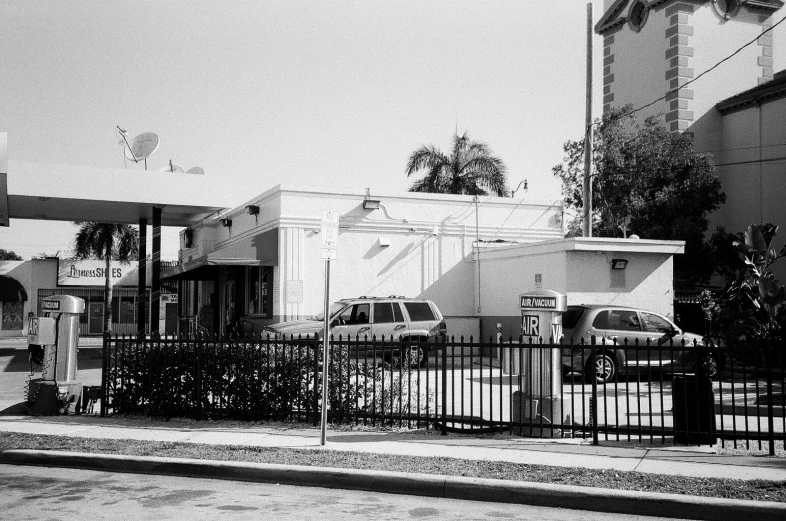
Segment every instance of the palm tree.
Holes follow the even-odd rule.
[[[461,137],[456,133],[453,138],[452,154],[448,156],[432,145],[423,146],[413,152],[409,159],[406,170],[407,177],[421,170],[427,171],[425,177],[414,182],[410,188],[410,192],[422,192],[473,195],[488,195],[487,190],[498,196],[505,196],[508,191],[506,185],[506,169],[501,160],[493,156],[487,145],[471,140],[465,132]]]
[[[75,238],[75,258],[80,259],[95,258],[105,260],[106,265],[105,274],[104,309],[104,332],[111,332],[112,316],[112,304],[111,261],[116,260],[127,262],[138,258],[139,246],[138,230],[131,226],[123,224],[114,224],[90,222],[75,222],[79,229]]]

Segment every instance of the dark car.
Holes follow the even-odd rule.
[[[392,296],[388,297],[363,297],[341,300],[332,304],[329,309],[330,321],[330,333],[333,338],[387,341],[399,342],[407,348],[406,355],[412,366],[425,366],[429,355],[429,349],[433,349],[444,343],[447,336],[446,325],[442,315],[437,306],[430,300]],[[265,327],[263,332],[275,335],[310,337],[319,337],[323,334],[324,324],[324,312],[307,319],[284,322]]]
[[[612,381],[621,373],[634,371],[645,373],[651,370],[674,372],[680,371],[695,372],[700,369],[706,376],[713,377],[717,375],[719,368],[718,354],[711,351],[701,335],[682,331],[671,320],[657,313],[637,308],[608,305],[571,305],[563,315],[564,344],[571,345],[562,349],[562,364],[564,374],[574,372],[588,375],[591,370],[591,354],[590,343],[595,337],[596,349],[595,365],[597,382],[604,383]]]

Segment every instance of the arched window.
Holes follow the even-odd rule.
[[[736,14],[739,9],[740,5],[740,0],[714,0],[713,2],[716,12],[722,17],[726,19]]]
[[[646,22],[648,16],[649,10],[645,1],[641,0],[637,0],[632,6],[629,13],[629,23],[632,29],[637,32],[640,31]]]

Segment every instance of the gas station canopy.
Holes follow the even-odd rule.
[[[161,208],[161,225],[184,227],[236,205],[227,194],[238,193],[229,187],[225,179],[187,173],[147,171],[134,167],[127,169],[111,169],[80,166],[8,161],[6,173],[0,171],[0,225],[8,227],[10,218],[21,219],[139,224],[140,218],[152,219],[153,207]]]

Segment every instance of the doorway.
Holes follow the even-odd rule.
[[[100,301],[89,301],[88,310],[89,334],[95,334],[99,335],[103,333],[104,303]]]

